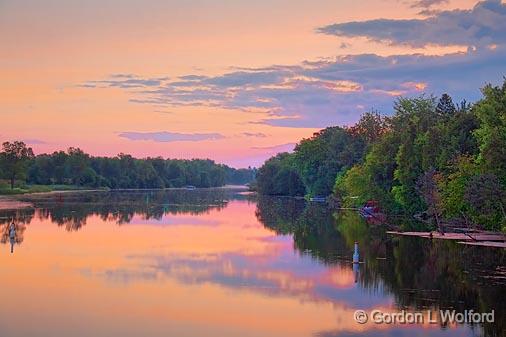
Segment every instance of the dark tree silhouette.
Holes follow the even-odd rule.
[[[2,143],[3,150],[0,154],[0,162],[3,173],[10,181],[11,189],[13,189],[16,179],[24,178],[26,174],[27,167],[30,161],[34,156],[32,149],[27,147],[25,143],[20,141],[16,141],[12,143],[6,142]]]
[[[453,102],[451,97],[447,94],[446,93],[441,96],[441,97],[437,105],[436,110],[437,113],[444,117],[448,117],[452,115],[457,111],[456,107]]]

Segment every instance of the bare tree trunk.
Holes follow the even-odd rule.
[[[469,229],[470,227],[469,222],[464,212],[460,211],[461,214],[465,222],[466,229],[467,228]]]
[[[442,235],[444,235],[444,231],[441,225],[438,215],[437,210],[436,212],[435,210],[434,215],[436,222],[438,230]]]

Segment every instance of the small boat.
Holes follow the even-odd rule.
[[[196,188],[196,187],[192,185],[189,185],[185,186],[185,189],[188,190],[195,190]]]
[[[316,197],[311,197],[310,200],[312,202],[321,202],[323,203],[327,201],[327,198],[322,196],[314,196]]]
[[[381,223],[385,221],[386,217],[384,213],[380,210],[379,203],[375,200],[368,200],[359,210],[359,214],[369,222],[369,221],[375,223]]]

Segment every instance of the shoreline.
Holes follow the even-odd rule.
[[[29,208],[33,208],[33,204],[31,203],[19,200],[16,199],[11,196],[8,196],[0,195],[0,211],[7,210],[15,210]]]
[[[400,236],[417,237],[432,240],[453,240],[460,244],[488,247],[501,248],[506,248],[506,235],[500,232],[490,231],[482,231],[470,233],[464,233],[448,232],[443,235],[435,231],[430,232],[422,231],[408,231],[404,232],[394,231],[387,231],[387,235]]]
[[[449,233],[443,236],[433,232],[430,236],[430,232],[422,231],[410,231],[406,232],[400,231],[386,231],[387,234],[395,236],[409,236],[423,238],[450,240],[454,240],[461,244],[486,247],[502,248],[506,248],[506,236],[503,232],[490,231],[486,231],[474,234],[480,236],[486,235],[488,237],[471,237],[465,234]],[[32,195],[36,199],[37,196],[78,193],[103,192],[154,191],[186,190],[186,188],[182,187],[180,188],[148,189],[86,189],[64,190],[58,190],[43,192],[34,192],[12,195],[0,195],[0,211],[25,209],[34,207],[33,203],[29,200]],[[247,186],[237,185],[226,185],[221,187],[199,188],[195,190],[224,189],[233,189],[240,190],[248,187]],[[256,192],[245,191],[246,194],[255,194]],[[355,210],[349,208],[346,210]]]
[[[39,192],[31,192],[20,194],[10,194],[0,195],[0,211],[9,210],[13,210],[29,208],[33,208],[34,206],[32,202],[19,200],[25,198],[30,199],[31,195],[35,197],[40,196],[60,194],[78,193],[101,192],[118,192],[125,191],[123,192],[142,191],[159,191],[182,190],[187,190],[183,187],[173,187],[175,188],[151,189],[80,189],[58,190]],[[237,189],[235,190],[247,189],[247,186],[241,185],[225,185],[225,186],[202,188],[196,188],[195,190],[224,189]]]

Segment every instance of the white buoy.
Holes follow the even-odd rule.
[[[359,253],[358,242],[355,242],[354,245],[353,262],[354,264],[358,264],[359,262]]]
[[[12,238],[10,239],[15,238],[16,234],[16,229],[14,224],[13,223],[10,225],[9,232],[9,237]]]
[[[14,251],[14,246],[16,239],[16,228],[14,223],[13,222],[10,226],[9,230],[9,234],[11,246],[11,253],[15,252]]]

